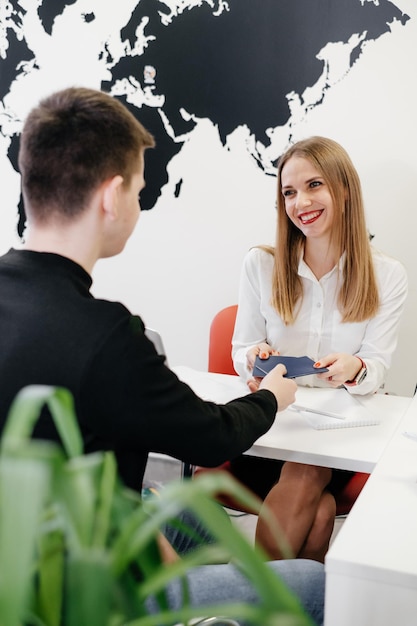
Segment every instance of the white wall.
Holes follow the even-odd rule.
[[[137,229],[122,255],[113,259],[100,261],[94,273],[94,293],[99,296],[122,301],[133,311],[141,314],[146,324],[160,330],[171,362],[206,369],[210,319],[218,309],[236,301],[241,263],[248,248],[259,243],[273,243],[275,227],[275,179],[262,173],[245,150],[248,129],[238,128],[228,142],[229,151],[222,147],[215,127],[207,119],[200,122],[170,166],[172,173],[179,171],[184,180],[179,198],[174,198],[173,185],[167,185],[153,211],[143,212]],[[399,346],[386,388],[393,393],[412,395],[417,379],[417,368],[413,356],[416,340],[414,321],[417,306],[415,237],[417,222],[417,158],[415,152],[417,133],[416,97],[417,93],[417,4],[412,0],[396,0],[396,4],[411,17],[406,26],[397,25],[392,32],[371,43],[349,73],[328,91],[323,104],[312,109],[304,118],[295,118],[292,130],[295,139],[314,134],[328,135],[343,144],[352,157],[362,178],[370,229],[375,234],[374,245],[404,262],[409,274],[410,294]],[[74,82],[98,87],[103,77],[92,58],[93,52],[85,49],[70,72],[63,76],[50,69],[48,81],[44,73],[28,79],[21,115],[46,92]],[[3,186],[0,237],[0,253],[15,241],[16,206],[19,195],[19,181],[5,157],[8,142],[0,137],[0,174]],[[106,30],[118,28],[117,19],[123,24],[124,16],[110,16],[108,11],[96,25],[97,35],[96,47]],[[99,12],[100,0],[85,0],[76,4],[95,6]],[[282,129],[283,145],[288,130]]]

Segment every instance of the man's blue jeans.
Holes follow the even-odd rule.
[[[254,604],[258,601],[257,594],[248,580],[231,564],[216,564],[214,565],[205,565],[194,568],[187,574],[192,605],[197,607],[222,602],[243,602]],[[304,608],[318,626],[323,625],[324,613],[324,599],[325,577],[323,565],[315,561],[299,559],[268,562],[268,566],[280,577],[299,599]],[[183,554],[195,548],[197,544],[175,528],[167,527],[163,532],[179,554]],[[200,534],[206,543],[213,540],[204,527],[195,517],[186,512],[182,516],[182,520]],[[180,608],[182,601],[181,587],[179,582],[175,582],[170,585],[169,596],[172,608]]]

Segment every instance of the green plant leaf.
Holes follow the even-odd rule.
[[[212,533],[229,551],[229,556],[244,573],[249,580],[251,580],[264,604],[271,607],[276,607],[278,601],[281,609],[290,607],[295,610],[300,608],[299,603],[282,582],[265,566],[263,558],[255,552],[244,536],[231,523],[225,523],[223,513],[215,502],[204,494],[199,485],[195,485],[186,496],[187,501],[184,507],[193,510],[206,525]],[[170,490],[169,498],[177,501],[180,496],[178,488]]]
[[[104,453],[96,453],[88,455],[73,458],[68,461],[63,471],[59,496],[62,505],[66,512],[68,520],[74,529],[77,541],[71,548],[76,550],[77,546],[87,548],[92,547],[99,493],[99,488],[104,462]]]
[[[154,626],[180,622],[184,624],[197,617],[218,614],[265,626],[305,626],[311,623],[297,599],[265,564],[262,555],[254,551],[213,498],[218,492],[229,493],[234,499],[254,508],[260,503],[227,474],[205,475],[193,481],[179,481],[168,484],[157,498],[151,498],[142,504],[138,494],[124,488],[117,476],[115,459],[112,453],[82,454],[82,443],[70,393],[63,389],[35,386],[23,390],[16,398],[6,425],[0,449],[0,592],[1,626],[20,626],[29,623],[35,626]],[[259,605],[231,604],[226,603],[198,609],[191,607],[186,575],[190,568],[231,559],[258,591]],[[204,545],[172,565],[162,565],[155,538],[163,525],[174,520],[184,508],[194,512],[217,539],[216,545]],[[56,445],[30,440],[34,424],[45,402],[62,438],[66,457]],[[173,579],[179,580],[183,591],[183,607],[177,611],[168,610],[166,588]],[[147,600],[151,594],[155,599],[159,614],[148,615]],[[182,523],[181,530],[194,533]]]
[[[42,407],[47,403],[67,454],[71,457],[81,455],[83,451],[83,444],[74,409],[73,397],[67,389],[41,385],[31,385],[21,390],[13,401],[2,435],[1,445],[5,449],[15,446],[17,442],[28,439],[33,431],[34,426],[40,414]]]
[[[177,626],[190,626],[203,616],[209,617],[222,616],[233,620],[237,620],[241,623],[266,626],[313,626],[312,622],[305,616],[286,613],[281,610],[276,612],[272,612],[260,606],[243,603],[231,603],[217,604],[213,602],[210,606],[204,607],[194,607],[186,606],[176,610],[172,609],[141,617],[124,623],[123,626],[173,626],[174,623]],[[221,620],[217,623],[222,624]]]
[[[102,548],[106,545],[111,525],[111,521],[113,502],[116,487],[118,483],[116,461],[113,453],[106,452],[103,457],[102,472],[98,488],[98,500],[95,517],[95,522],[93,531],[92,546],[98,548]]]
[[[37,582],[38,590],[38,607],[39,615],[47,626],[60,626],[63,601],[64,577],[65,555],[65,540],[62,529],[54,528],[50,528],[48,532],[41,533],[38,542],[38,578]]]
[[[161,492],[158,497],[146,500],[147,516],[142,508],[133,513],[115,543],[113,556],[115,571],[122,571],[139,555],[140,563],[146,545],[151,538],[156,536],[162,524],[178,514],[184,509],[191,509],[203,521],[235,564],[252,583],[257,591],[264,610],[273,614],[283,613],[297,615],[301,624],[311,624],[298,599],[276,575],[265,564],[263,556],[255,551],[244,536],[224,516],[224,512],[210,496],[220,491],[237,493],[236,482],[224,473],[214,476],[204,475],[194,481],[182,481],[169,483]],[[173,565],[148,576],[139,590],[142,597],[160,591],[173,579],[184,575],[190,567],[205,564],[208,551],[202,550],[182,559]]]
[[[38,458],[13,458],[8,456],[0,458],[0,601],[2,626],[19,626],[28,605],[37,530],[40,516],[49,491],[51,470],[47,463]]]
[[[86,550],[76,555],[71,554],[68,559],[67,568],[68,579],[67,584],[66,617],[65,626],[103,626],[107,624],[110,612],[110,604],[112,580],[108,556],[105,551],[93,549],[95,550]]]
[[[62,441],[63,446],[66,452],[69,457],[77,457],[83,454],[83,440],[80,431],[75,411],[73,398],[71,393],[67,390],[63,388],[55,388],[54,393],[48,398],[47,403],[51,412],[52,417]]]

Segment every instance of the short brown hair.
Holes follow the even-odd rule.
[[[121,175],[125,186],[129,185],[133,174],[138,168],[145,148],[155,146],[153,137],[120,101],[110,95],[94,89],[73,87],[57,92],[42,100],[29,114],[24,125],[20,141],[19,161],[24,199],[30,214],[38,221],[44,221],[52,215],[72,219],[84,210],[97,187],[107,179],[116,175]]]

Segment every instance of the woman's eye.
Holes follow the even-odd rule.
[[[293,190],[286,190],[283,192],[283,196],[285,197],[288,197],[294,193]]]
[[[321,181],[313,181],[310,183],[310,187],[314,188],[320,186],[322,184]]]

